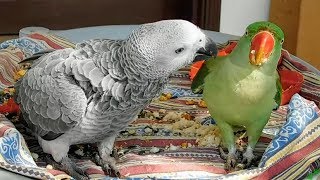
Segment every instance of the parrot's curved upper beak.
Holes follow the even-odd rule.
[[[196,62],[202,60],[206,60],[212,57],[216,57],[218,52],[218,49],[216,43],[214,41],[207,37],[206,40],[205,47],[200,48],[197,52],[196,56],[193,62]]]
[[[268,31],[261,31],[254,36],[251,42],[251,46],[249,56],[250,63],[253,65],[259,66],[261,65],[268,60],[273,50],[275,44],[275,40],[273,36],[273,34]]]

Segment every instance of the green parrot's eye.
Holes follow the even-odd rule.
[[[185,48],[178,48],[180,49],[176,49],[175,52],[177,54],[181,53],[184,49]]]
[[[280,43],[283,44],[284,40],[285,39],[281,39]]]
[[[249,33],[248,30],[246,30],[245,34],[247,37]]]

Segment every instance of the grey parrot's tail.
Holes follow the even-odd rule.
[[[34,61],[38,59],[42,56],[52,52],[56,50],[54,49],[46,49],[48,50],[44,50],[36,53],[29,57],[24,59],[17,64],[29,63],[33,64]]]

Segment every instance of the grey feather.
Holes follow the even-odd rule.
[[[75,77],[76,80],[81,81],[86,81],[89,79],[87,78],[82,74],[81,74],[80,70],[81,68],[78,67],[78,66],[72,68],[72,73]]]
[[[23,78],[16,83],[15,87],[17,91],[16,99],[19,104],[23,116],[28,125],[40,136],[48,141],[41,142],[49,144],[45,147],[53,147],[51,143],[61,142],[60,146],[74,144],[100,142],[105,138],[114,136],[136,118],[139,112],[154,98],[159,94],[168,80],[169,75],[186,63],[190,63],[200,45],[199,38],[205,35],[195,26],[185,21],[176,20],[144,25],[135,30],[126,40],[90,40],[77,44],[75,49],[69,48],[52,52],[40,57],[34,61],[31,67]],[[193,46],[188,49],[188,57],[177,55],[174,49],[181,46]],[[62,152],[55,152],[64,148],[47,150],[54,156]],[[170,64],[169,68],[163,64]]]
[[[49,118],[47,114],[47,107],[46,107],[42,105],[40,107],[40,115],[44,118]]]
[[[83,65],[82,70],[83,68],[84,76],[88,78],[89,78],[89,74],[92,69],[96,67],[94,63],[95,62],[90,61],[88,62],[87,63]]]
[[[58,112],[57,109],[49,107],[47,109],[47,116],[51,119],[55,120],[59,118],[61,114],[59,110]]]
[[[99,84],[104,77],[104,74],[97,68],[93,68],[89,73],[89,79],[90,81],[93,86],[98,87],[99,85]]]

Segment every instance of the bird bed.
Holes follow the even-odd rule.
[[[230,178],[259,179],[281,178],[296,179],[304,178],[316,171],[320,166],[320,140],[319,136],[320,116],[320,72],[311,66],[283,50],[281,60],[278,69],[281,76],[281,82],[284,88],[284,98],[279,109],[273,112],[254,151],[258,158],[251,168],[244,169],[239,164],[234,171],[227,171],[224,167],[224,160],[220,158],[218,147],[221,141],[219,130],[215,125],[214,120],[210,118],[206,105],[199,94],[193,94],[190,89],[191,77],[196,73],[198,64],[182,69],[171,75],[169,84],[165,89],[160,97],[154,99],[150,105],[140,113],[139,117],[120,133],[115,143],[118,156],[117,166],[121,174],[121,178],[198,179]],[[70,178],[67,174],[54,168],[42,151],[36,139],[26,130],[24,125],[18,118],[19,109],[12,99],[14,88],[5,88],[11,85],[24,74],[26,68],[18,65],[21,60],[38,52],[50,49],[59,49],[69,47],[74,47],[74,43],[80,40],[79,35],[82,39],[89,38],[95,38],[90,29],[62,31],[55,32],[45,31],[31,33],[22,29],[20,38],[7,41],[0,44],[0,85],[1,89],[0,120],[0,167],[6,170],[29,177],[41,179],[55,179]],[[87,173],[91,179],[111,177],[89,159],[96,153],[96,145],[75,145],[70,148],[70,155],[76,159],[77,165]],[[218,39],[227,43],[221,44],[219,55],[225,55],[232,51],[236,41],[228,41],[225,35],[219,33],[207,32],[212,34],[214,40]],[[243,129],[237,129],[235,133],[235,141],[240,151],[245,147],[247,140]],[[127,31],[120,28],[114,35],[110,32],[109,37],[121,38],[125,37]]]

